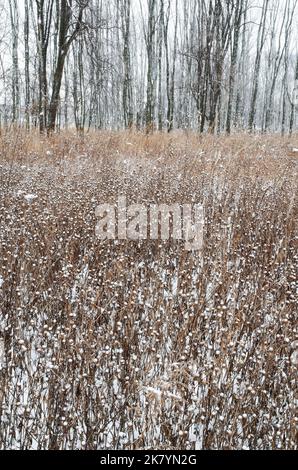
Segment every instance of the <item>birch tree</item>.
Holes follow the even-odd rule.
[[[257,48],[252,81],[252,91],[250,109],[248,126],[250,133],[253,129],[255,120],[256,109],[256,105],[259,87],[259,78],[261,65],[261,61],[263,49],[265,44],[266,26],[267,15],[269,3],[269,0],[264,0],[262,9],[257,38]]]
[[[147,83],[146,112],[145,110],[146,118],[146,132],[150,132],[153,130],[154,108],[154,83],[153,79],[154,65],[154,52],[156,28],[156,10],[157,0],[147,0],[148,4],[148,25],[146,35],[147,64]]]
[[[19,38],[19,14],[17,2],[16,0],[9,0],[9,6],[11,27],[12,43],[12,122],[15,123],[18,119],[19,114],[20,98],[19,66],[18,52]]]
[[[243,17],[244,4],[244,0],[236,0],[236,6],[235,13],[233,23],[233,38],[231,58],[231,62],[229,78],[229,92],[227,112],[226,129],[227,134],[231,134],[232,113],[232,109],[234,98],[235,77],[237,68],[237,64],[239,44],[240,35],[241,29],[241,25]]]

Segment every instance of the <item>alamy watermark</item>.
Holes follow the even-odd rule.
[[[203,246],[204,216],[204,210],[202,204],[154,204],[145,205],[139,204],[135,204],[127,205],[127,200],[126,196],[119,196],[116,204],[101,204],[96,209],[96,216],[98,220],[96,227],[96,236],[102,240],[130,240],[135,241],[148,240],[181,240],[185,242],[185,251],[202,250]]]

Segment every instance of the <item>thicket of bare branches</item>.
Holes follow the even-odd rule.
[[[212,133],[246,129],[266,132],[271,131],[292,132],[296,125],[298,98],[297,5],[297,0],[233,0],[84,0],[27,0],[20,2],[13,0],[1,0],[0,72],[0,114],[3,125],[20,124],[28,128],[39,127],[42,132],[75,125],[79,131],[92,128],[118,129],[135,127],[149,132],[155,129],[171,131],[175,128],[189,128]]]

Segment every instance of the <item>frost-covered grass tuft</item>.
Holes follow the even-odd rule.
[[[288,145],[297,146],[296,141],[282,142],[276,137],[235,136],[228,139],[181,134],[145,136],[141,134],[93,133],[83,139],[69,133],[47,139],[31,136],[3,133],[0,141],[0,449],[297,449],[297,354],[298,252],[297,159],[287,156]],[[126,194],[129,202],[168,203],[203,202],[206,210],[204,253],[186,252],[182,242],[102,242],[95,238],[95,208],[99,203],[116,201],[119,194]]]

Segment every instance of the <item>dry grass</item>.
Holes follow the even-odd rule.
[[[297,348],[298,254],[297,158],[288,149],[297,146],[297,138],[282,140],[277,136],[258,137],[239,135],[229,138],[199,137],[193,134],[152,135],[117,133],[94,133],[81,138],[69,133],[42,140],[39,136],[12,132],[0,137],[0,322],[0,449],[140,449],[144,448],[169,449],[297,449],[297,364],[294,352]],[[203,202],[206,210],[204,254],[184,251],[181,242],[102,242],[95,238],[95,208],[99,202],[115,201],[119,194],[125,194],[133,202]],[[25,197],[28,193],[38,196],[29,204]]]

